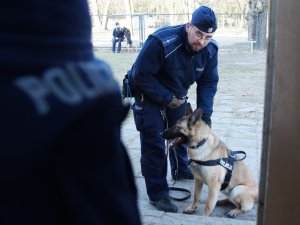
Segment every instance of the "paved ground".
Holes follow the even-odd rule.
[[[224,77],[221,73],[217,94],[215,98],[215,102],[214,111],[212,119],[213,124],[212,129],[227,145],[231,150],[244,150],[247,154],[246,163],[251,169],[255,176],[259,181],[262,132],[265,68],[265,52],[259,52],[255,51],[253,55],[250,52],[250,48],[232,48],[226,48],[226,37],[221,47],[220,45],[220,64],[228,65],[229,63],[233,68],[233,74],[224,71]],[[234,207],[228,206],[218,206],[214,209],[211,218],[201,217],[204,207],[203,202],[196,211],[195,215],[188,215],[182,214],[183,209],[191,203],[192,199],[190,198],[183,202],[174,202],[179,208],[179,212],[175,214],[171,213],[165,213],[157,210],[149,203],[145,188],[144,179],[141,174],[140,163],[140,150],[139,133],[136,131],[131,111],[129,115],[122,125],[122,137],[129,153],[134,170],[134,173],[139,196],[139,204],[142,220],[144,225],[161,224],[170,224],[174,225],[185,224],[212,224],[216,225],[220,224],[224,225],[229,224],[235,225],[239,224],[248,225],[256,225],[257,203],[252,210],[240,215],[234,219],[230,219],[226,217],[227,212]],[[181,181],[174,184],[177,187],[183,187],[193,192],[193,181]],[[195,109],[195,86],[190,88],[189,99]],[[238,73],[234,72],[235,62],[239,58],[239,68]],[[201,197],[202,202],[205,201],[207,194],[207,188],[205,188]],[[168,179],[170,186],[173,183],[169,175]]]

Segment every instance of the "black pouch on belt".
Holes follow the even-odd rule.
[[[128,71],[126,75],[124,76],[122,84],[122,94],[123,98],[131,98],[135,96],[134,94],[133,85],[133,81],[134,80],[130,79],[130,74],[129,74],[131,71],[132,70]]]

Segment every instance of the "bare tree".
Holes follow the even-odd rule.
[[[131,26],[131,21],[130,23],[131,19],[131,13],[132,15],[131,11],[130,0],[124,0],[125,9],[126,19],[126,24],[127,28],[131,28],[127,26]]]
[[[257,15],[256,4],[257,0],[249,0],[249,8],[247,17],[248,23],[248,40],[256,40],[257,36],[256,34],[257,24]]]
[[[261,50],[266,48],[267,30],[268,7],[268,1],[266,0],[260,0],[261,4],[261,5],[258,11],[257,28],[257,37],[256,44],[255,48]]]
[[[170,2],[169,8],[170,10],[169,14],[170,13],[171,14],[170,17],[170,24],[172,24],[172,25],[176,23],[175,16],[176,11],[175,13],[176,9],[175,8],[175,2]]]
[[[132,27],[130,27],[132,35],[134,36],[133,25],[132,14],[136,11],[134,10],[135,8],[133,0],[129,0],[130,8],[130,16],[131,14],[130,21],[130,26]]]
[[[101,30],[106,30],[107,28],[108,16],[107,16],[109,11],[109,7],[111,2],[111,0],[105,0],[104,5],[103,14],[102,19]]]
[[[251,40],[255,40],[256,44],[254,45],[255,49],[265,49],[266,45],[267,20],[267,16],[268,8],[267,1],[263,0],[249,0],[248,24],[248,38]]]
[[[133,34],[133,22],[134,14],[150,14],[151,26],[158,27],[170,24],[175,24],[184,23],[190,20],[190,14],[201,5],[206,5],[213,8],[217,15],[219,14],[218,22],[220,23],[220,27],[227,24],[229,20],[235,22],[234,26],[245,27],[247,19],[248,31],[248,38],[252,40],[256,40],[255,48],[260,49],[265,48],[266,44],[267,20],[268,5],[267,4],[268,0],[185,0],[181,1],[175,0],[166,0],[162,2],[159,0],[90,0],[91,13],[93,16],[93,23],[95,30],[100,26],[102,30],[107,29],[108,19],[109,19],[108,15],[121,14],[126,15],[126,24]],[[143,16],[143,19],[147,19],[147,16]]]
[[[90,2],[90,10],[92,21],[93,29],[97,31],[99,31],[101,26],[99,15],[97,0],[92,0],[88,1]]]

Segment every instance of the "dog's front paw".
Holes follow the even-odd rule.
[[[182,212],[185,214],[194,214],[196,210],[197,209],[191,206],[187,208]]]
[[[234,209],[230,211],[229,212],[227,215],[229,218],[234,218],[243,212],[239,209],[237,208]]]

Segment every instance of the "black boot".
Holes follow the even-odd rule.
[[[155,206],[158,210],[168,212],[176,213],[178,210],[177,206],[173,204],[171,200],[168,198],[162,198],[160,199],[155,201],[151,201],[150,199],[150,203]]]

